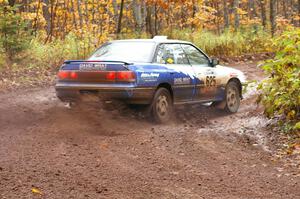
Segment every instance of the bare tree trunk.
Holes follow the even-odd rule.
[[[147,9],[147,5],[145,1],[142,1],[141,8],[142,6],[142,16],[141,14],[142,26],[141,27],[142,31],[145,31],[146,29],[146,23]]]
[[[20,8],[20,12],[27,12],[27,9],[28,5],[26,4],[28,4],[27,0],[21,0],[20,4],[21,4]]]
[[[262,24],[264,28],[265,30],[266,28],[267,22],[266,7],[265,0],[260,0],[261,15],[261,18]]]
[[[270,18],[271,28],[271,32],[272,36],[274,36],[276,29],[276,0],[270,0]]]
[[[154,34],[157,35],[158,33],[158,18],[157,11],[158,7],[157,9],[157,3],[155,3],[154,10]]]
[[[97,30],[97,34],[101,34],[99,35],[102,36],[103,28],[102,23],[104,22],[101,20],[102,14],[100,14],[99,10],[101,5],[99,4],[97,4],[97,9],[96,7],[97,13],[96,12],[97,16],[97,20],[98,18],[97,26],[98,24],[97,28],[98,26]]]
[[[118,16],[119,12],[118,11],[118,7],[117,0],[112,0],[113,7],[114,13],[113,12],[114,16],[114,21],[116,25],[118,22]]]
[[[85,10],[84,8],[85,14],[84,12],[86,24],[88,27],[89,21],[89,12],[90,14],[88,6],[89,2],[86,0],[85,2],[84,0]]]
[[[147,7],[146,23],[146,31],[151,34],[152,38],[154,35],[152,28],[152,10],[150,6]]]
[[[51,26],[51,16],[49,10],[49,0],[43,0],[43,4],[42,8],[43,12],[43,17],[45,18],[46,24],[46,30],[48,36],[50,34]]]
[[[179,22],[180,26],[181,31],[184,27],[184,15],[185,11],[184,7],[186,6],[182,5],[180,9],[180,24]],[[155,15],[156,13],[156,3],[155,5]]]
[[[283,13],[281,14],[286,18],[284,19],[290,20],[291,18],[291,16],[294,11],[293,1],[289,0],[284,0],[286,1],[282,1],[282,9]],[[279,13],[280,4],[278,0],[277,3],[277,12]]]
[[[77,7],[79,18],[79,23],[81,31],[83,28],[83,21],[81,9],[80,4],[81,6],[81,0],[77,0]]]
[[[229,28],[230,21],[229,20],[229,14],[227,0],[223,0],[223,4],[224,14],[224,24],[225,28]]]
[[[64,17],[62,25],[63,34],[61,38],[64,39],[65,39],[66,33],[67,35],[68,30],[65,28],[63,27],[67,27],[68,13],[68,5],[69,1],[67,0],[63,2],[65,3],[63,5],[64,11]]]
[[[288,1],[290,2],[289,6],[291,7],[288,9],[290,12],[289,14],[293,21],[294,21],[294,15],[297,14],[297,1],[292,0]],[[279,15],[279,11],[277,9],[277,15]],[[279,0],[278,1],[279,3]]]
[[[34,30],[34,36],[38,35],[37,34],[39,19],[39,13],[41,2],[41,0],[38,0],[38,5],[36,11],[36,15],[35,22],[34,27],[35,25]]]
[[[285,17],[287,20],[287,12],[286,1],[282,1],[282,10]]]
[[[288,17],[285,19],[292,21],[290,22],[294,25],[296,25],[295,22],[293,15],[295,12],[296,14],[296,10],[294,9],[295,7],[293,1],[294,0],[288,0],[287,3],[288,7],[287,8],[287,13],[286,17]],[[279,9],[277,9],[277,14],[279,13]],[[279,1],[277,1],[277,4],[279,4]]]
[[[240,17],[238,12],[239,4],[239,0],[234,0],[233,4],[234,12],[234,27],[236,31],[239,27],[240,23]]]
[[[298,0],[298,7],[297,5],[298,11],[298,16],[300,16],[300,0]],[[300,18],[298,21],[298,25],[300,28]]]
[[[49,40],[51,43],[52,39],[54,26],[54,23],[55,13],[54,13],[56,9],[54,6],[54,0],[50,0],[50,29],[46,39],[45,42],[46,44]]]
[[[214,19],[215,23],[217,26],[217,32],[219,36],[220,32],[220,23],[219,18],[221,18],[222,12],[221,14],[220,4],[218,2],[214,2],[212,6],[214,7],[212,8],[215,8],[217,12],[216,14],[217,18]]]
[[[74,3],[73,0],[70,0],[71,6],[70,10],[72,14],[73,20],[73,24],[75,27],[76,30],[77,28],[76,15],[74,7]]]
[[[133,0],[133,11],[135,19],[136,25],[136,29],[140,34],[142,30],[143,21],[142,20],[142,11],[141,2],[140,2],[137,0]]]
[[[95,24],[95,11],[96,13],[95,8],[96,10],[95,4],[95,0],[92,0],[92,23]],[[96,30],[95,26],[94,28],[93,26],[92,33],[95,38],[96,33],[95,29]]]
[[[124,0],[122,0],[121,3],[119,16],[117,28],[117,32],[115,33],[120,34],[121,33],[122,23],[123,12],[124,4]]]
[[[194,19],[198,10],[197,4],[196,4],[195,0],[193,0],[192,16],[193,20]],[[195,24],[193,23],[192,22],[191,27],[192,32],[194,32],[195,28]]]
[[[15,0],[8,0],[9,6],[13,7],[15,4]]]
[[[248,12],[251,20],[252,19],[255,17],[257,17],[256,6],[255,5],[255,1],[253,0],[249,0],[248,5],[248,9],[249,11]]]

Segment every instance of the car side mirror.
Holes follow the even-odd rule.
[[[211,62],[211,66],[214,67],[218,65],[219,65],[220,61],[219,63],[219,60],[215,59],[212,59]]]

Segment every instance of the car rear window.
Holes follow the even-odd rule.
[[[151,62],[155,44],[154,42],[139,42],[123,41],[119,41],[121,42],[117,42],[107,43],[100,47],[89,59],[89,60],[110,61],[116,61],[137,62]]]

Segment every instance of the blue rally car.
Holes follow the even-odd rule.
[[[173,105],[211,102],[214,104],[221,104],[224,109],[230,113],[234,113],[238,111],[242,97],[242,86],[245,81],[245,76],[241,71],[219,65],[219,61],[214,59],[210,59],[205,53],[190,42],[174,40],[169,40],[163,36],[157,36],[152,39],[144,40],[119,40],[106,43],[99,48],[88,60],[80,61],[65,61],[58,73],[58,79],[55,87],[58,98],[65,102],[74,102],[80,100],[82,95],[87,93],[91,93],[104,100],[112,99],[121,100],[129,104],[135,104],[148,105],[155,120],[160,123],[168,121],[172,111]]]

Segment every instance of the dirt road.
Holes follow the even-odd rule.
[[[260,110],[254,103],[255,99],[251,92],[247,93],[238,114],[232,115],[226,115],[221,111],[204,106],[178,107],[173,121],[167,125],[154,125],[135,112],[125,108],[121,110],[110,111],[104,110],[98,105],[93,104],[73,109],[69,109],[55,97],[53,86],[45,89],[36,89],[0,94],[0,198],[146,198],[218,198],[222,199],[249,198],[286,198],[300,198],[300,181],[299,170],[284,167],[282,162],[274,159],[271,154],[272,148],[270,133],[264,127],[267,121],[262,115]],[[236,67],[246,72],[250,79],[259,79],[263,77],[260,71],[252,64]],[[38,189],[41,193],[33,193],[32,188]]]

